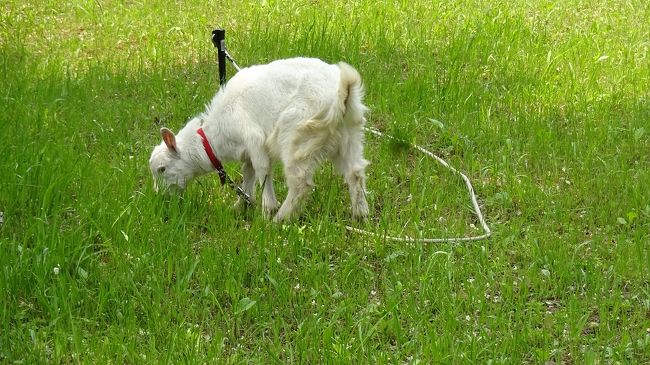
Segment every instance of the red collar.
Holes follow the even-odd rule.
[[[214,167],[219,175],[220,179],[222,185],[224,185],[226,181],[226,174],[222,164],[220,160],[216,156],[202,128],[197,129],[197,134],[199,134],[202,140],[203,147],[211,162]]]

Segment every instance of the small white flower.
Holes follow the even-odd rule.
[[[54,267],[53,270],[54,275],[58,275],[60,271],[60,267],[58,265]]]

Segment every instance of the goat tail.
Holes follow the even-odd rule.
[[[357,70],[345,62],[339,62],[338,66],[340,70],[340,84],[338,93],[340,105],[343,112],[343,119],[345,124],[352,125],[363,125],[365,121],[364,115],[368,108],[363,103],[364,90],[361,77]]]

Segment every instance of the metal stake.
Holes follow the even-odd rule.
[[[218,52],[219,82],[222,87],[226,82],[226,52],[225,33],[225,29],[216,29],[212,31],[212,41]]]

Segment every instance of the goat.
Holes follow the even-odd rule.
[[[242,69],[216,94],[204,112],[191,119],[176,135],[167,128],[161,128],[162,143],[154,148],[149,163],[154,180],[154,190],[175,188],[182,191],[191,179],[214,170],[216,166],[211,160],[208,149],[212,149],[217,163],[236,160],[242,162],[243,190],[255,202],[255,180],[262,186],[262,208],[265,216],[277,222],[289,220],[296,215],[306,197],[314,187],[313,175],[323,160],[329,159],[348,185],[353,217],[362,218],[368,216],[368,206],[365,196],[365,168],[369,163],[363,156],[363,129],[367,108],[362,104],[363,90],[361,77],[354,68],[343,62],[333,65],[314,58],[291,58]],[[274,192],[272,178],[272,163],[281,160],[288,190],[287,196],[280,208]],[[240,197],[236,205],[244,204]]]

